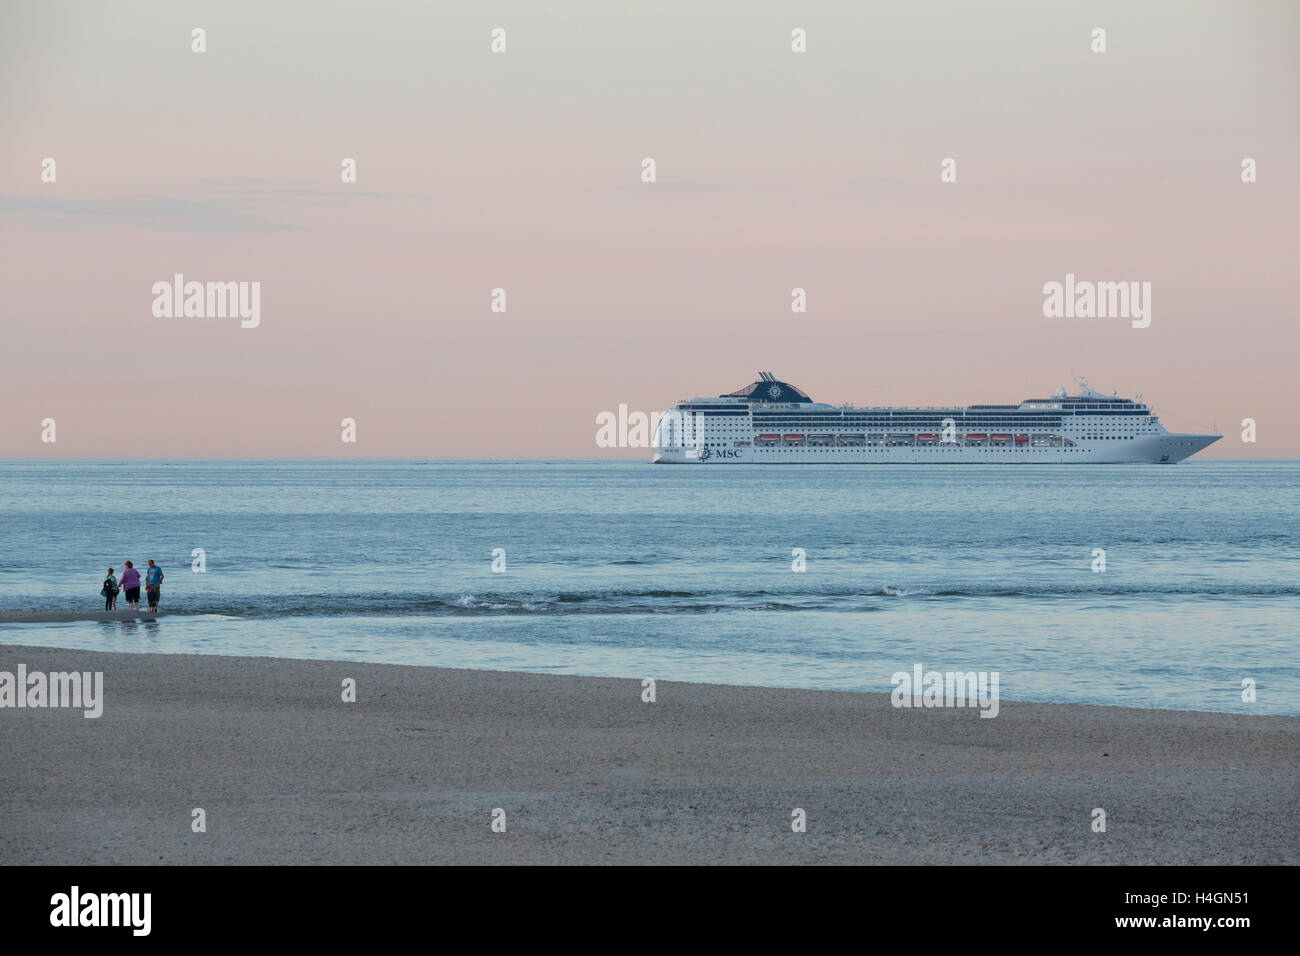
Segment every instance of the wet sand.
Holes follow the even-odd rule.
[[[165,611],[150,612],[143,608],[138,611],[120,609],[113,611],[16,611],[0,612],[0,624],[13,623],[60,623],[90,621],[104,621],[109,622],[139,620],[154,620],[165,615]]]
[[[1003,702],[997,718],[981,720],[975,710],[894,709],[885,695],[658,682],[656,703],[642,703],[641,681],[333,662],[184,655],[117,654],[0,645],[0,671],[103,671],[104,716],[86,720],[79,709],[0,709],[0,863],[80,864],[371,863],[991,863],[1242,864],[1300,863],[1300,718]],[[356,704],[340,700],[344,678],[357,681]],[[1093,808],[1106,811],[1107,833],[1091,832]],[[807,832],[791,832],[793,808],[806,810]],[[191,831],[193,808],[206,810],[206,833]],[[491,830],[493,808],[505,810],[506,832]]]

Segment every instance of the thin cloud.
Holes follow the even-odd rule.
[[[335,204],[359,198],[376,198],[382,194],[361,191],[247,186],[224,186],[209,198],[193,199],[170,196],[140,196],[82,199],[34,195],[0,195],[0,217],[16,220],[15,224],[27,227],[78,228],[97,224],[169,231],[246,235],[274,233],[304,228],[289,216],[269,214],[263,211],[272,206],[282,212],[293,206]]]
[[[261,234],[295,229],[295,225],[270,219],[248,208],[248,203],[235,200],[194,200],[163,196],[146,196],[115,199],[75,199],[33,196],[0,196],[0,216],[16,219],[25,227],[80,228],[90,225],[123,226],[170,231],[239,234]]]

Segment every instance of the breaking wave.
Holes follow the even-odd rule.
[[[238,617],[427,615],[431,616],[696,614],[726,612],[831,612],[848,613],[882,611],[906,602],[1016,599],[1025,600],[1121,600],[1126,598],[1215,599],[1298,596],[1300,588],[1285,585],[1144,587],[1140,585],[1093,587],[1032,586],[1010,587],[1002,584],[943,587],[888,585],[868,589],[830,588],[815,590],[746,590],[742,591],[665,589],[566,591],[539,593],[455,593],[449,594],[373,593],[360,597],[330,593],[277,596],[253,595],[238,603],[219,602],[202,606],[168,608],[170,614],[215,614]]]

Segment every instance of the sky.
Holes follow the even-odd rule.
[[[737,390],[767,369],[824,402],[870,405],[1006,404],[1047,394],[1081,374],[1103,392],[1144,396],[1171,430],[1225,434],[1203,458],[1299,459],[1296,286],[1300,190],[1300,5],[1268,2],[1068,3],[655,2],[604,3],[20,2],[0,2],[0,392],[0,458],[646,458],[646,449],[598,449],[596,416],[620,408],[656,412],[683,398]],[[1070,273],[1081,280],[1151,282],[1151,325],[1139,329],[1126,318],[1045,318],[1043,286]],[[188,281],[260,283],[260,324],[244,329],[237,317],[155,316],[153,287],[179,273]],[[356,443],[341,442],[343,418],[355,420]],[[794,288],[806,290],[807,312],[791,311]],[[1256,421],[1257,442],[1240,440],[1244,418]],[[792,30],[806,30],[806,53],[792,51]],[[493,29],[505,29],[505,52],[492,52]],[[655,182],[642,182],[643,159],[655,160]],[[356,182],[340,176],[346,158],[356,160]],[[493,289],[505,289],[505,312],[493,311]],[[205,52],[192,50],[194,28],[205,30]],[[1243,182],[1243,160],[1254,160],[1255,182]]]

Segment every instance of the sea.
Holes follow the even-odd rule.
[[[0,642],[131,653],[184,653],[337,660],[888,693],[898,672],[998,672],[1001,699],[1300,716],[1300,463],[1189,461],[1174,466],[938,465],[655,466],[639,461],[495,461],[13,462],[0,464],[0,611],[101,610],[100,586],[108,568],[154,559],[164,570],[163,617],[151,622],[0,623]]]

